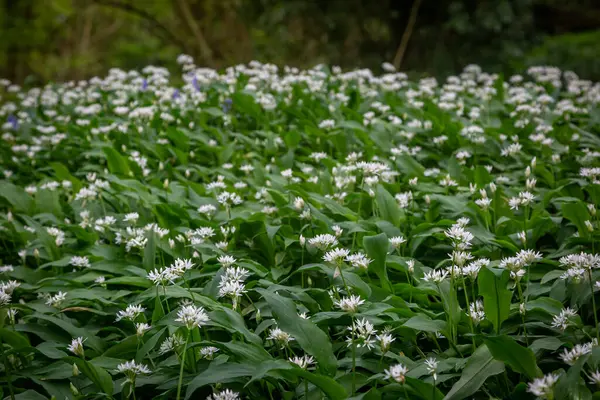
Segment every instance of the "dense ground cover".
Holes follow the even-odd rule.
[[[306,71],[253,63],[220,72],[196,68],[188,57],[180,57],[185,85],[171,86],[168,71],[150,66],[139,72],[114,70],[106,77],[26,90],[2,81],[0,162],[3,175],[0,185],[0,332],[2,397],[22,398],[87,398],[336,399],[591,398],[600,386],[597,308],[600,273],[600,257],[594,254],[598,232],[600,121],[600,85],[550,67],[531,68],[526,75],[504,79],[469,65],[459,77],[410,81],[402,74],[389,71],[379,76],[368,70],[345,72],[320,66]]]

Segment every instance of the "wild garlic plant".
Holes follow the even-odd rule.
[[[215,70],[195,65],[192,56],[180,55],[181,73],[154,66],[129,71],[113,68],[104,76],[31,88],[0,79],[0,391],[8,398],[96,398],[315,399],[378,398],[385,399],[590,398],[600,391],[599,322],[600,258],[598,254],[600,187],[600,84],[550,66],[531,67],[521,75],[503,77],[471,64],[454,77],[410,79],[386,62],[383,72],[321,65],[306,69],[256,62]]]

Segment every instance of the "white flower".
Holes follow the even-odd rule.
[[[300,197],[296,197],[294,200],[294,207],[299,211],[303,210],[305,206],[305,201]]]
[[[398,249],[404,242],[405,244],[407,240],[402,236],[396,236],[389,239],[389,242],[394,249]]]
[[[570,318],[576,316],[577,314],[575,311],[567,307],[561,310],[561,312],[557,315],[553,316],[552,327],[557,328],[565,332],[568,326],[572,324]]]
[[[48,297],[45,304],[50,305],[57,308],[60,307],[61,304],[66,298],[67,293],[65,293],[61,291],[58,292],[58,293],[52,296]]]
[[[590,382],[588,383],[593,384],[600,385],[600,370],[598,369],[595,370],[597,371],[594,371],[589,374],[590,380]]]
[[[201,214],[204,214],[210,218],[217,210],[217,209],[214,205],[210,204],[206,204],[201,206],[196,210]]]
[[[372,323],[370,323],[367,319],[363,318],[352,323],[352,326],[348,327],[347,329],[352,332],[352,335],[347,337],[346,340],[347,344],[349,347],[356,344],[357,348],[364,347],[370,350],[375,347],[375,337],[377,333]]]
[[[334,127],[335,125],[335,121],[331,119],[327,119],[322,121],[318,124],[318,127],[321,129],[330,129]]]
[[[21,285],[21,283],[17,281],[13,280],[10,280],[5,282],[3,281],[0,282],[0,290],[1,290],[8,294],[12,295],[13,291]]]
[[[175,351],[181,346],[185,343],[184,339],[180,336],[176,334],[170,336],[162,342],[159,348],[159,354],[163,355],[171,351]]]
[[[240,398],[239,394],[228,389],[225,389],[225,390],[208,396],[206,400],[239,400]]]
[[[156,286],[160,285],[164,286],[168,284],[173,284],[175,279],[179,277],[173,273],[173,269],[166,267],[159,270],[155,269],[147,274],[147,278],[152,281]]]
[[[383,333],[380,335],[376,336],[380,343],[380,346],[382,353],[386,353],[390,348],[391,344],[396,339],[389,333]]]
[[[144,332],[151,329],[151,327],[149,324],[145,323],[135,323],[136,331],[136,335],[139,336],[143,336]]]
[[[358,306],[362,305],[365,301],[360,298],[361,297],[356,295],[352,295],[349,297],[343,297],[342,299],[334,301],[334,304],[341,309],[346,312],[354,313],[358,310]]]
[[[84,357],[84,352],[83,343],[85,339],[82,337],[78,337],[74,339],[72,339],[71,343],[68,347],[68,350],[72,352],[74,354],[79,356]]]
[[[134,382],[137,375],[144,374],[150,374],[151,372],[149,368],[144,364],[136,364],[135,360],[131,360],[124,363],[119,364],[117,367],[117,371],[126,375],[128,381],[132,383]]]
[[[89,267],[90,263],[88,258],[84,256],[83,257],[77,256],[72,256],[70,260],[70,264],[76,267]]]
[[[291,335],[286,332],[285,332],[279,328],[275,328],[270,330],[269,337],[268,335],[267,340],[272,340],[279,345],[282,349],[286,347],[290,341],[296,340],[291,336]]]
[[[181,307],[177,314],[178,318],[174,321],[183,323],[189,329],[206,325],[210,320],[203,307],[197,307],[191,304],[189,305],[185,305]]]
[[[133,321],[141,314],[145,311],[145,310],[146,309],[139,305],[128,305],[125,311],[118,311],[116,320],[117,322],[123,319],[127,319],[128,320]]]
[[[591,353],[595,342],[590,342],[582,345],[577,343],[573,348],[569,350],[565,348],[559,357],[561,360],[569,365],[573,365],[581,356]]]
[[[438,362],[433,358],[428,358],[424,362],[427,368],[428,373],[432,376],[434,380],[437,380],[437,372]]]
[[[322,234],[308,240],[309,244],[321,250],[325,250],[338,244],[337,238],[333,235],[329,234]]]
[[[139,219],[139,215],[137,212],[133,212],[125,215],[123,219],[124,222],[134,222],[134,223]]]
[[[208,360],[213,360],[214,356],[219,350],[218,348],[211,346],[206,346],[208,347],[202,347],[200,350],[200,356]]]
[[[448,275],[448,271],[436,270],[432,270],[426,273],[425,272],[423,279],[428,282],[433,282],[437,284],[441,283],[444,279],[445,280]]]
[[[334,230],[335,236],[339,238],[342,234],[343,233],[343,229],[339,226],[337,225],[336,225],[332,226],[332,228],[333,232]]]
[[[471,303],[470,306],[469,311],[469,315],[473,321],[475,325],[479,324],[485,317],[484,306],[481,300],[477,300],[475,303]]]
[[[384,379],[389,380],[387,379],[392,379],[399,383],[403,384],[405,381],[405,376],[408,371],[408,369],[402,364],[397,364],[392,366],[384,371],[385,374]]]
[[[489,198],[483,198],[475,201],[475,204],[479,206],[484,211],[488,209],[490,205],[492,200]]]
[[[528,384],[527,391],[538,397],[542,399],[546,399],[553,394],[553,387],[558,380],[561,375],[552,373],[547,375],[546,375],[541,378],[537,378],[532,382]]]
[[[347,258],[349,254],[349,250],[342,248],[336,248],[336,249],[329,251],[323,256],[323,260],[334,264],[340,264]]]
[[[294,356],[296,357],[290,358],[289,357],[289,361],[297,365],[302,369],[306,369],[310,366],[315,363],[313,356],[305,355],[301,357]]]
[[[374,260],[369,259],[365,254],[361,253],[354,253],[356,254],[349,255],[346,257],[346,261],[350,263],[353,267],[358,268],[368,269],[369,264]]]
[[[217,259],[219,263],[220,263],[226,268],[232,265],[237,261],[234,257],[227,255],[222,255],[224,256],[219,256]]]

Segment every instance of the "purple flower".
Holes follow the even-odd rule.
[[[8,116],[7,122],[9,122],[12,126],[13,130],[17,130],[18,128],[18,121],[16,117],[17,116],[11,115]]]
[[[233,101],[229,98],[225,99],[223,104],[222,106],[222,110],[224,113],[228,113],[231,109]]]
[[[142,86],[142,91],[145,91],[147,89],[148,85],[148,81],[145,79],[143,79]]]

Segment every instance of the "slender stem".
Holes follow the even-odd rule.
[[[7,382],[9,390],[11,400],[15,400],[14,390],[13,389],[12,382],[11,369],[10,369],[8,361],[4,352],[4,347],[1,338],[0,339],[0,350],[5,368],[5,369],[7,376]]]
[[[357,211],[359,221],[360,219],[360,215],[362,206],[364,187],[364,174],[361,179],[360,191],[359,193],[360,195],[358,209]]]
[[[588,269],[588,274],[590,287],[591,291],[592,303],[593,311],[595,326],[594,326],[596,333],[596,337],[599,342],[600,342],[600,334],[598,326],[598,320],[597,311],[594,293],[594,282],[593,284],[591,269]]]
[[[306,379],[304,379],[304,392],[305,390],[304,397],[306,399],[308,399],[308,380]]]
[[[131,393],[133,397],[133,400],[136,400],[135,389],[135,378],[134,378],[131,383]]]
[[[180,368],[176,399],[178,400],[180,399],[182,383],[184,366],[187,352],[187,348],[191,334],[191,330],[189,328],[188,331],[183,353],[181,359],[181,364]]]
[[[475,337],[474,327],[472,318],[470,314],[470,307],[467,290],[466,283],[466,277],[463,278],[463,283],[464,295],[466,303],[467,310],[467,314],[471,330],[472,335],[473,334],[472,338],[473,352],[476,350]]]
[[[525,323],[525,317],[522,313],[521,315],[522,323],[523,327],[526,344],[528,347],[528,340],[527,329]],[[520,281],[517,281],[517,287],[520,300],[521,303],[525,304],[524,301],[523,295],[520,283]]]
[[[168,300],[166,292],[166,288],[167,287],[163,286],[163,291],[165,299],[165,303],[166,303],[168,313],[170,313],[170,308],[168,302]]]
[[[344,286],[348,295],[350,294],[349,288],[346,283],[345,279],[343,275],[342,269],[342,265],[340,265],[336,268],[338,268],[340,272],[340,276],[342,280]]]
[[[356,346],[355,342],[354,329],[352,331],[352,388],[351,392],[353,397],[355,393],[356,383]],[[354,321],[353,324],[354,326]]]
[[[413,286],[409,275],[408,270],[405,270],[405,272],[408,284],[410,285],[409,294],[409,303],[412,303]]]
[[[410,399],[410,398],[407,391],[406,386],[406,385],[404,382],[402,385],[405,396],[406,399]]]

